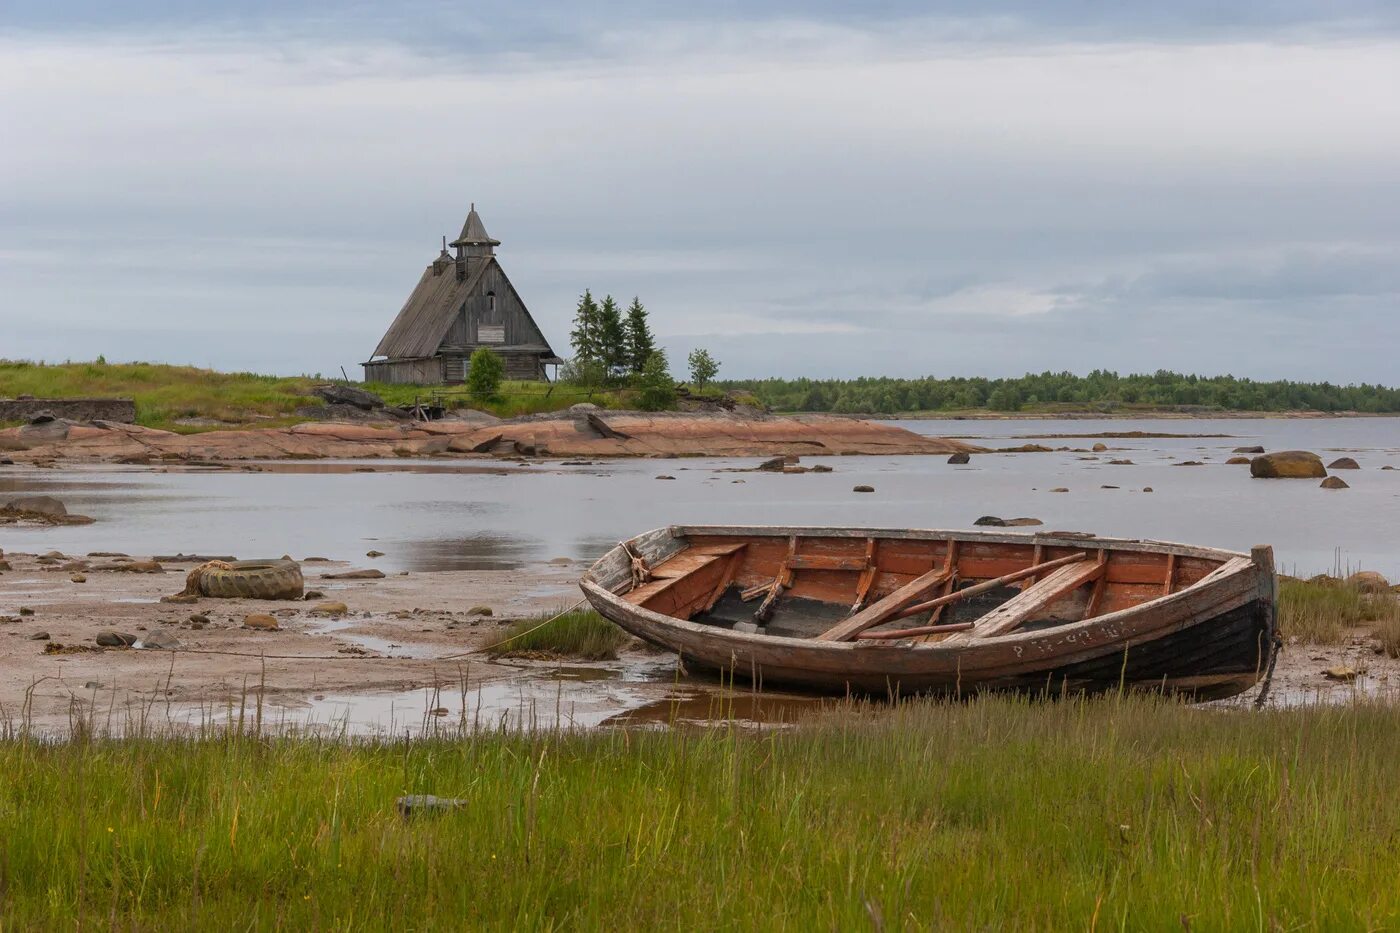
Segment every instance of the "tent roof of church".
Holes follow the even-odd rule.
[[[486,245],[495,246],[500,245],[500,241],[494,239],[489,236],[480,217],[473,203],[460,235],[451,245],[455,246],[464,245]]]

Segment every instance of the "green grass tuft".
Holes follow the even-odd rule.
[[[621,629],[595,612],[587,609],[576,609],[550,621],[550,616],[516,621],[503,632],[499,641],[488,647],[489,652],[497,656],[545,654],[589,660],[603,660],[616,658],[619,649],[629,640],[629,636]]]

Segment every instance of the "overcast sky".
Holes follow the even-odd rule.
[[[953,2],[463,3],[249,2],[3,0],[0,12],[0,358],[158,360],[279,373],[358,371],[446,234],[453,238],[474,200],[509,275],[561,355],[576,297],[584,289],[644,300],[675,364],[695,345],[710,347],[726,376],[1012,375],[1045,369],[1179,370],[1256,376],[1400,383],[1400,9],[1395,2]]]

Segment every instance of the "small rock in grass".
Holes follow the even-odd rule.
[[[873,493],[876,489],[870,485],[861,484],[853,486],[853,492],[860,493]]]
[[[490,606],[479,605],[473,607],[468,610],[468,615],[488,616],[493,616],[493,610]]]
[[[469,801],[465,799],[440,797],[428,794],[400,796],[396,802],[396,807],[401,815],[406,818],[427,813],[438,813],[459,809],[467,806]]]
[[[1320,483],[1320,488],[1327,489],[1346,489],[1350,486],[1338,477],[1333,476],[1329,476]]]
[[[275,616],[265,613],[252,613],[245,616],[242,627],[257,630],[277,630],[279,627],[278,621]]]
[[[136,635],[113,631],[103,631],[98,633],[95,639],[96,644],[103,647],[116,647],[125,648],[130,647],[138,640]]]

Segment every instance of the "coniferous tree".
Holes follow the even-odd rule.
[[[648,314],[638,297],[635,296],[627,311],[624,323],[628,370],[634,375],[641,373],[652,352],[656,349],[653,335],[649,327]]]
[[[577,305],[573,331],[569,334],[574,353],[574,359],[576,366],[582,369],[601,360],[601,347],[599,329],[599,309],[589,290],[585,290]]]
[[[611,295],[606,295],[597,313],[598,358],[603,364],[609,378],[613,378],[625,372],[627,368],[627,351],[624,326],[620,308]]]

